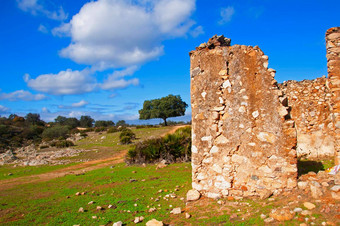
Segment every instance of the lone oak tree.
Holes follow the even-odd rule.
[[[164,120],[165,127],[166,125],[167,127],[167,123],[166,119],[170,117],[173,117],[182,116],[185,114],[185,110],[188,106],[181,98],[179,95],[168,95],[168,96],[158,99],[148,100],[144,101],[143,108],[144,109],[139,110],[139,119],[142,119],[147,120],[145,119],[160,118]]]

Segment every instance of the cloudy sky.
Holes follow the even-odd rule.
[[[340,5],[338,0],[288,0],[284,1],[274,0],[221,0],[215,1],[201,0],[78,0],[1,0],[0,17],[1,34],[0,39],[0,70],[1,75],[0,92],[0,115],[6,116],[12,113],[25,116],[28,112],[39,113],[44,120],[51,121],[59,115],[70,117],[91,116],[97,120],[101,119],[116,121],[122,119],[137,122],[138,112],[145,100],[163,97],[169,94],[180,95],[185,102],[190,103],[189,52],[201,43],[206,41],[215,34],[223,34],[232,40],[232,44],[257,45],[269,56],[269,66],[277,70],[277,81],[311,79],[327,74],[324,34],[328,28],[340,25]],[[190,106],[182,120],[190,120]]]

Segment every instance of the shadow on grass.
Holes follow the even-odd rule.
[[[318,161],[304,160],[298,160],[297,164],[298,172],[298,176],[300,176],[307,173],[312,171],[313,172],[317,173],[322,170],[325,170],[323,163]]]

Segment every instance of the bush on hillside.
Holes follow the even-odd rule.
[[[162,138],[156,138],[142,141],[136,144],[137,145],[129,150],[125,161],[129,164],[133,164],[152,163],[157,162],[161,160],[165,160],[169,162],[175,162],[190,161],[191,157],[191,128],[190,126],[178,129],[174,134],[170,134]]]
[[[67,138],[68,135],[70,130],[69,131],[69,127],[65,126],[56,126],[49,128],[45,129],[43,133],[42,132],[42,137],[47,140],[50,140],[60,138],[60,137],[64,139]]]
[[[120,131],[115,127],[110,127],[107,131],[107,133],[114,133]]]
[[[74,146],[74,143],[72,141],[66,140],[57,140],[59,141],[55,141],[51,143],[51,146],[59,148],[63,148],[67,147]]]
[[[132,140],[136,138],[136,136],[132,131],[131,129],[125,128],[123,129],[125,130],[122,130],[119,137],[120,139],[120,143],[123,144],[128,144],[132,143]]]

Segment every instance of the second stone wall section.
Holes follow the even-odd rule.
[[[297,133],[297,157],[304,157],[310,159],[316,159],[334,155],[334,147],[333,124],[331,108],[330,102],[332,95],[328,86],[328,80],[325,76],[314,80],[292,81],[288,81],[279,85],[281,90],[286,94],[288,103],[287,103],[291,108],[291,117],[295,122]]]

